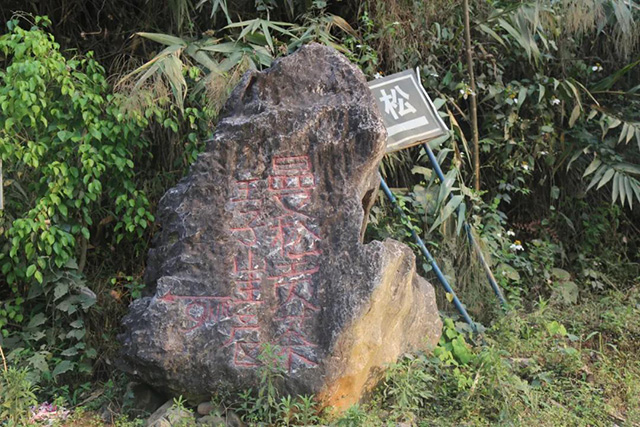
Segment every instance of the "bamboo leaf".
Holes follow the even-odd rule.
[[[591,181],[587,187],[586,191],[589,191],[593,186],[597,184],[597,183],[601,178],[607,169],[607,165],[601,165],[600,167],[593,177]]]
[[[538,103],[542,103],[541,102],[544,97],[546,90],[545,86],[544,86],[541,84],[538,85],[539,89],[539,96]]]
[[[598,185],[596,189],[600,189],[603,186],[609,182],[614,175],[616,170],[612,168],[608,168],[604,174]]]
[[[160,65],[164,74],[168,80],[178,107],[182,110],[183,106],[185,93],[187,89],[187,85],[182,72],[182,63],[177,56],[172,55],[164,61]]]
[[[620,174],[616,172],[614,175],[613,179],[612,188],[612,203],[615,203],[618,198],[619,194],[621,197],[622,205],[624,205],[624,200],[621,193],[620,192],[621,188],[624,191],[620,182],[621,178],[621,174]]]
[[[632,163],[620,162],[622,163],[617,163],[612,166],[617,170],[633,174],[640,175],[640,165],[630,164]]]
[[[493,30],[487,26],[481,23],[478,27],[480,30],[491,37],[503,46],[506,47],[506,46],[503,39]]]
[[[269,33],[269,28],[267,24],[264,20],[261,24],[262,29],[266,40],[267,45],[271,48],[271,52],[275,52],[273,41],[270,34]]]
[[[629,206],[632,211],[633,205],[632,207],[634,194],[631,185],[631,181],[630,183],[631,178],[627,176],[623,176],[624,183],[624,187]]]
[[[358,38],[358,34],[345,19],[339,16],[335,15],[330,15],[329,18],[332,23],[342,30],[351,35],[354,37]]]
[[[524,102],[527,96],[527,92],[528,88],[523,86],[522,86],[519,91],[518,98],[518,107],[517,109],[519,110]]]
[[[576,87],[571,80],[566,80],[565,79],[564,84],[570,88],[573,94],[578,105],[580,105],[580,108],[582,108],[582,103],[581,99],[580,94]]]
[[[219,73],[220,71],[217,63],[211,59],[209,55],[200,49],[190,53],[190,56],[196,60],[200,64],[206,68],[211,72]]]
[[[182,46],[178,45],[174,45],[166,48],[149,61],[136,69],[122,78],[118,83],[119,84],[127,80],[132,77],[132,76],[155,66],[154,72],[158,70],[157,63],[160,62],[167,57],[173,55],[178,55],[183,48]],[[140,80],[144,80],[154,73],[146,74],[145,72],[146,78],[144,76],[137,82],[136,86],[139,86],[144,82]]]
[[[460,203],[458,210],[457,224],[456,233],[458,235],[460,235],[460,232],[465,221],[466,211],[466,204],[464,203]]]
[[[437,201],[437,206],[439,206],[445,201],[452,189],[456,178],[456,170],[452,168],[446,175],[444,181],[440,185],[440,189]]]
[[[569,162],[568,162],[566,170],[568,171],[570,168],[573,162],[578,158],[585,152],[582,150],[578,150],[580,151],[576,151],[572,156]]]
[[[135,34],[148,39],[168,46],[172,46],[177,45],[182,47],[186,47],[187,43],[183,39],[173,36],[167,34],[157,33],[153,33],[139,32]]]
[[[576,121],[579,117],[581,112],[580,104],[576,104],[573,109],[569,120],[569,127],[573,127]]]
[[[460,195],[456,195],[451,198],[442,211],[430,229],[430,232],[436,228],[451,216],[451,215],[464,199],[464,196]]]
[[[598,167],[602,164],[602,161],[598,158],[596,156],[590,164],[586,169],[583,175],[583,177],[585,177],[596,171]],[[577,154],[581,154],[580,152]]]
[[[211,43],[207,42],[200,46],[200,50],[211,51],[209,52],[228,53],[233,53],[237,51],[242,49],[245,45],[243,43],[235,42],[215,43]]]
[[[640,59],[636,61],[629,64],[612,74],[602,79],[598,82],[592,87],[592,91],[606,91],[610,89],[617,81],[631,70],[640,63]]]
[[[628,144],[633,138],[638,130],[638,128],[633,124],[629,123],[625,144]]]
[[[624,124],[617,143],[619,144],[626,136],[626,134],[629,128],[629,124],[625,123]]]
[[[640,185],[637,180],[633,179],[630,179],[630,184],[632,188],[637,200],[640,202]]]

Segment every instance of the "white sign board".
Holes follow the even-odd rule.
[[[432,102],[420,83],[415,71],[411,69],[406,71],[371,81],[368,84],[382,115],[388,133],[387,146],[387,153],[399,150],[431,140],[447,133],[448,129],[439,116]]]

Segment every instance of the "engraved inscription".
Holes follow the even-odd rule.
[[[240,367],[252,367],[260,365],[257,359],[264,336],[259,318],[265,315],[271,319],[273,329],[270,338],[280,350],[287,369],[294,370],[300,367],[312,367],[317,365],[316,345],[306,331],[320,309],[312,276],[319,270],[320,238],[317,222],[308,209],[316,183],[308,155],[273,157],[269,176],[264,179],[248,179],[232,183],[231,194],[227,207],[232,211],[231,237],[236,241],[238,248],[233,261],[231,296],[187,296],[165,295],[160,301],[182,304],[189,325],[184,332],[191,332],[208,325],[223,323],[227,338],[223,345],[232,349],[234,365]],[[269,307],[263,307],[268,299]]]

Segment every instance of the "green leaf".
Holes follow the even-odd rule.
[[[598,169],[594,175],[591,181],[587,187],[586,191],[589,191],[592,187],[596,185],[603,175],[608,168],[608,166],[603,164]]]
[[[459,235],[463,225],[465,221],[466,211],[466,204],[461,202],[458,208],[458,214],[457,223],[456,234]]]
[[[564,304],[576,304],[578,300],[579,291],[578,287],[574,282],[570,281],[566,281],[556,285],[556,290],[559,294]],[[566,329],[565,332],[566,335]]]
[[[622,175],[616,172],[614,175],[612,189],[612,203],[615,203],[618,198],[619,194],[621,198],[621,204],[624,205],[624,203],[622,200],[622,196],[620,193],[621,185],[620,180]]]
[[[49,352],[37,352],[31,357],[26,361],[31,365],[37,370],[41,372],[49,372],[49,368],[46,360],[46,356]]]
[[[640,166],[638,165],[627,163],[617,163],[612,166],[618,171],[621,171],[627,173],[633,174],[640,175]]]
[[[78,348],[75,346],[73,346],[61,352],[62,357],[63,356],[70,357],[74,356],[78,354]]]
[[[546,326],[547,331],[552,335],[558,335],[563,336],[563,337],[567,335],[567,331],[565,327],[557,321],[553,321],[549,323]]]
[[[633,190],[631,186],[631,180],[632,178],[625,176],[624,177],[624,183],[625,193],[628,199],[629,206],[632,211],[633,205],[633,199],[634,195]]]
[[[579,117],[581,112],[580,104],[576,104],[573,109],[569,120],[569,127],[572,128]]]
[[[32,317],[31,318],[28,325],[27,324],[27,329],[32,329],[37,327],[45,323],[46,319],[44,313],[38,313]]]
[[[553,268],[551,271],[552,274],[557,280],[564,281],[570,280],[571,276],[569,272],[563,269],[559,268]]]
[[[176,45],[186,47],[187,43],[183,39],[173,36],[167,34],[157,33],[139,32],[135,34],[148,39],[165,45],[172,46]]]
[[[68,338],[74,338],[78,340],[79,342],[85,336],[86,332],[87,331],[83,328],[81,329],[74,329],[68,332],[65,337]]]
[[[474,355],[470,350],[468,346],[462,337],[457,337],[451,341],[454,356],[458,359],[460,363],[465,364],[469,363],[472,359]]]
[[[519,91],[518,98],[518,105],[517,109],[519,110],[524,102],[527,96],[527,92],[528,88],[523,86],[522,86]]]
[[[65,295],[69,294],[69,283],[67,282],[59,282],[55,284],[54,293],[54,301],[58,300],[60,298]]]
[[[596,189],[600,189],[603,186],[609,182],[614,175],[615,173],[615,169],[611,168],[609,168],[604,174],[598,185]]]
[[[500,263],[496,269],[496,272],[498,276],[503,276],[513,281],[517,281],[521,280],[521,277],[517,270],[509,265],[504,263]]]
[[[586,169],[583,175],[583,177],[585,177],[596,171],[598,167],[602,164],[602,161],[597,157],[596,156]]]
[[[31,277],[35,273],[37,269],[36,265],[33,264],[29,266],[26,271],[26,276],[27,278]]]
[[[70,323],[70,327],[71,326],[74,328],[82,328],[84,325],[84,323],[82,319],[78,319]]]
[[[478,24],[478,28],[485,33],[490,36],[499,43],[503,46],[506,47],[506,46],[503,39],[493,30],[487,26],[483,24],[480,24],[479,26]]]
[[[464,195],[456,195],[451,198],[442,211],[430,229],[430,232],[436,228],[451,216],[451,215],[464,199]]]
[[[73,362],[66,360],[64,360],[57,364],[52,373],[53,377],[55,377],[69,371],[73,370],[74,366]]]

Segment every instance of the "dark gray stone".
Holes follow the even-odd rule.
[[[377,167],[384,153],[385,130],[362,73],[339,53],[321,45],[307,45],[289,57],[276,61],[268,71],[247,73],[231,95],[212,141],[194,164],[188,176],[162,198],[157,216],[162,228],[156,235],[154,249],[150,251],[146,274],[149,295],[134,302],[124,321],[122,368],[151,384],[179,395],[207,397],[220,388],[236,390],[257,386],[261,352],[266,342],[276,347],[286,373],[282,388],[291,394],[318,394],[328,404],[342,406],[357,402],[364,390],[371,387],[384,364],[394,361],[401,353],[438,342],[440,327],[432,286],[415,274],[415,259],[408,247],[392,241],[362,244],[361,237],[366,215],[378,188]]]

